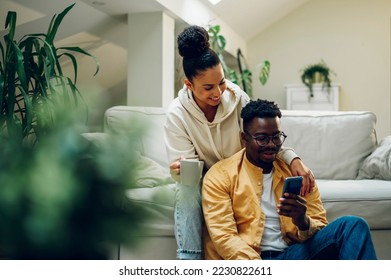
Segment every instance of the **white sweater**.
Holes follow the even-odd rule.
[[[215,117],[213,121],[209,122],[202,111],[196,103],[191,92],[185,86],[179,91],[178,95],[167,108],[167,115],[166,122],[164,126],[166,148],[170,163],[177,161],[182,154],[186,158],[192,158],[204,161],[206,169],[208,169],[219,160],[226,158],[239,151],[242,147],[240,139],[240,133],[242,130],[242,120],[240,116],[241,110],[250,100],[247,94],[238,86],[227,80],[227,87],[223,94]],[[289,163],[296,155],[292,149],[283,148],[283,153],[278,155],[285,161]]]

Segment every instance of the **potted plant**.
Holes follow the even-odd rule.
[[[1,107],[0,120],[0,137],[12,140],[17,145],[28,142],[34,144],[44,137],[47,129],[56,125],[54,113],[58,104],[67,104],[69,109],[79,108],[83,103],[83,99],[76,85],[78,65],[74,53],[85,55],[95,59],[92,55],[79,47],[55,47],[54,40],[58,29],[64,17],[75,4],[72,4],[59,14],[53,16],[46,33],[24,35],[19,41],[15,41],[17,13],[9,10],[6,18],[5,27],[8,31],[0,42],[0,103]],[[73,78],[64,75],[62,65],[64,58],[68,58],[72,64],[74,72]],[[98,62],[95,75],[99,69]]]
[[[310,98],[314,96],[313,91],[313,85],[316,83],[321,83],[322,85],[322,89],[326,88],[329,93],[330,90],[332,81],[331,80],[331,75],[334,74],[333,70],[329,68],[327,64],[322,59],[319,63],[313,64],[307,66],[301,70],[301,78],[302,82],[306,85],[309,90],[310,94]]]
[[[119,132],[109,134],[99,145],[91,144],[81,134],[87,130],[84,110],[77,110],[84,101],[76,86],[77,74],[77,59],[71,52],[76,52],[92,57],[90,54],[78,47],[68,47],[58,48],[54,46],[54,38],[63,18],[74,4],[53,18],[46,34],[26,34],[18,43],[14,39],[16,28],[16,12],[9,12],[5,24],[9,31],[3,38],[4,44],[0,43],[0,102],[1,106],[0,127],[0,259],[110,259],[119,243],[133,244],[132,235],[138,234],[147,216],[143,209],[127,199],[124,194],[126,189],[135,184],[135,170],[139,164],[137,150],[128,147],[135,147],[142,130],[142,124],[133,123],[132,127]],[[71,60],[75,74],[73,80],[63,74],[59,57],[67,57]]]
[[[226,40],[224,36],[220,34],[220,28],[219,24],[214,26],[210,26],[208,30],[211,45],[212,49],[216,51],[219,56],[225,74],[229,80],[236,84],[242,85],[242,89],[252,98],[252,71],[247,67],[246,62],[242,53],[240,49],[237,50],[237,61],[239,70],[238,72],[228,66],[225,61],[224,56],[224,52],[226,44]],[[257,66],[257,68],[261,68],[258,78],[262,85],[266,84],[269,76],[270,70],[270,63],[267,59],[264,62]]]

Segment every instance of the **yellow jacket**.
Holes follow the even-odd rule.
[[[231,157],[220,161],[211,167],[204,177],[202,191],[202,203],[206,226],[204,233],[205,259],[260,259],[260,246],[264,228],[265,216],[260,205],[263,185],[263,170],[248,161],[244,149],[243,149]],[[280,216],[281,228],[283,238],[289,245],[295,243],[302,242],[327,225],[326,212],[323,207],[318,189],[316,185],[311,193],[305,197],[307,201],[307,215],[310,219],[310,227],[308,231],[302,232],[294,225],[289,217]],[[284,178],[292,176],[288,165],[277,158],[274,162],[273,181],[272,185],[277,204],[282,194]]]

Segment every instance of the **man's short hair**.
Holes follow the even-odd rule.
[[[282,115],[280,110],[277,104],[276,104],[272,101],[271,101],[259,99],[255,100],[252,100],[243,108],[241,112],[241,116],[243,120],[243,126],[246,128],[251,121],[255,118],[273,118],[277,117],[281,118]]]

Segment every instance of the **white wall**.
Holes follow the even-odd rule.
[[[257,79],[258,71],[253,72],[254,98],[262,98],[274,100],[284,109],[286,105],[286,99],[284,89],[284,84],[291,83],[300,83],[300,71],[304,66],[318,62],[323,58],[338,76],[333,81],[341,84],[340,110],[371,110],[377,115],[377,131],[379,140],[391,133],[390,51],[391,1],[387,0],[311,0],[280,21],[269,28],[248,42],[248,61],[251,68],[265,58],[271,60],[271,75],[267,86],[262,86]]]
[[[174,44],[175,23],[172,18],[161,12],[153,12],[151,13],[146,13],[128,14],[128,21],[129,31],[128,38],[129,42],[128,47],[127,92],[127,105],[140,106],[165,107],[169,104],[174,97],[174,85],[175,81],[174,76]]]

